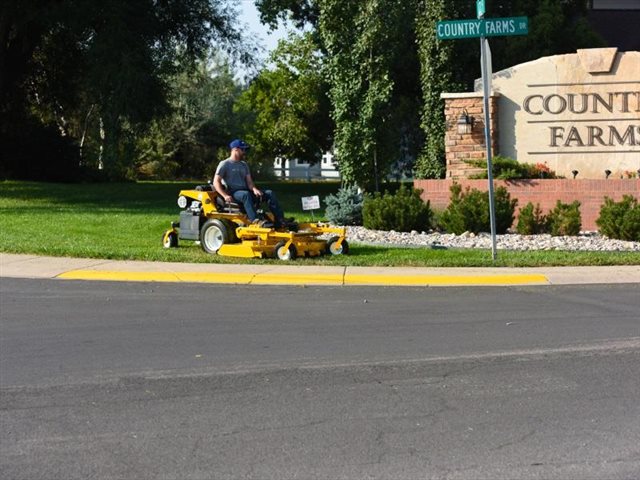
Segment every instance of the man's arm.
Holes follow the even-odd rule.
[[[257,188],[254,183],[252,177],[250,173],[248,173],[245,178],[248,187],[250,191],[251,191],[257,196],[262,196],[262,191]]]
[[[214,180],[213,184],[216,191],[223,197],[226,202],[232,202],[233,199],[231,195],[227,192],[222,183],[222,179],[221,175],[217,174],[214,175]]]

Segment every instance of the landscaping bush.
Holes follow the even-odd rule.
[[[468,231],[476,233],[491,231],[488,193],[467,187],[464,193],[460,184],[453,184],[451,188],[451,199],[447,208],[440,217],[440,226],[448,232],[458,234]],[[514,213],[517,203],[517,199],[511,200],[508,190],[504,187],[498,187],[495,191],[496,227],[496,233],[505,233],[512,225],[514,218]]]
[[[421,190],[416,190],[402,186],[394,195],[386,191],[383,195],[379,193],[366,197],[364,202],[363,211],[364,226],[369,229],[382,230],[391,230],[407,232],[414,230],[422,231],[430,228],[432,213],[429,202],[425,203],[420,197]]]
[[[539,204],[534,205],[530,201],[526,206],[520,209],[518,221],[516,228],[516,230],[519,234],[526,235],[531,235],[545,233],[549,232],[548,217],[543,214]]]
[[[468,186],[465,194],[463,194],[461,185],[454,183],[450,188],[451,193],[450,202],[446,209],[441,214],[439,220],[439,226],[444,230],[451,233],[460,234],[466,231],[483,231],[485,223],[489,226],[489,218],[488,205],[485,203],[482,192],[476,189],[471,190]]]
[[[503,180],[513,180],[522,179],[543,178],[552,179],[557,177],[554,171],[549,168],[546,163],[529,164],[525,163],[521,163],[508,157],[496,156],[492,158],[492,171],[494,179]],[[482,173],[473,174],[470,178],[479,179],[487,179],[487,164],[486,160],[468,160],[467,163],[476,167],[485,169]]]
[[[338,225],[362,225],[363,195],[358,190],[358,186],[341,187],[335,195],[328,195],[325,199],[326,208],[325,215],[331,223]]]
[[[570,204],[563,203],[559,200],[558,200],[555,208],[550,212],[548,217],[549,223],[549,229],[552,236],[574,236],[579,234],[581,227],[581,223],[580,202],[577,200]]]
[[[495,189],[494,195],[495,205],[496,229],[496,233],[506,233],[507,231],[512,225],[514,221],[514,213],[518,202],[517,198],[512,200],[508,191],[506,188],[501,186]],[[487,209],[489,204],[488,195],[487,193]]]
[[[610,238],[631,241],[640,241],[640,206],[637,199],[630,195],[624,195],[622,201],[616,202],[609,197],[605,197],[605,203],[601,206],[599,218],[596,221],[600,231],[604,235]]]

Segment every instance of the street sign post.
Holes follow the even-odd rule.
[[[485,130],[485,139],[487,163],[488,193],[489,197],[490,217],[490,225],[492,241],[492,258],[495,262],[497,258],[495,207],[492,162],[491,118],[490,114],[489,101],[491,85],[492,70],[488,40],[483,37],[480,39],[481,45],[481,71],[483,87],[483,103]]]
[[[436,28],[437,38],[440,40],[448,40],[470,38],[502,36],[528,35],[528,17],[506,17],[504,18],[483,19],[449,20],[438,22]]]
[[[490,223],[492,242],[492,257],[495,262],[497,258],[495,206],[493,181],[492,162],[491,122],[489,104],[490,84],[492,73],[489,44],[486,37],[500,36],[523,35],[528,34],[528,17],[512,17],[489,19],[484,19],[485,11],[485,0],[476,0],[477,19],[439,21],[436,26],[436,35],[439,40],[448,40],[468,38],[480,38],[481,56],[481,70],[483,89],[483,100],[485,139],[487,163]]]

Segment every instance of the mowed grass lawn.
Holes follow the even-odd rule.
[[[31,182],[6,181],[0,183],[0,252],[94,258],[188,262],[231,263],[268,262],[283,263],[277,260],[250,260],[208,255],[197,245],[188,241],[181,242],[178,249],[163,249],[161,243],[162,234],[178,216],[180,210],[176,203],[179,190],[193,188],[196,183],[156,182],[106,184],[58,184]],[[303,265],[422,266],[492,266],[595,265],[640,264],[640,252],[560,252],[556,251],[522,252],[499,251],[498,260],[494,265],[489,250],[434,250],[426,248],[394,248],[376,247],[354,244],[348,256],[299,259],[291,263]],[[336,183],[294,183],[276,182],[269,184],[259,184],[261,188],[272,188],[277,194],[288,216],[294,216],[299,220],[311,219],[310,213],[301,211],[301,196],[319,195],[322,202],[328,194],[335,193],[340,185]],[[316,213],[316,219],[324,214],[323,210]]]

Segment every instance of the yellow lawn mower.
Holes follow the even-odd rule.
[[[163,234],[162,243],[165,248],[177,247],[180,240],[198,241],[205,252],[225,256],[249,258],[277,258],[283,260],[292,260],[299,256],[319,256],[325,254],[339,255],[348,253],[349,245],[345,238],[346,228],[333,227],[324,223],[299,223],[288,221],[286,226],[279,228],[272,227],[274,219],[272,214],[258,210],[259,217],[263,222],[251,222],[240,203],[226,203],[210,184],[197,186],[192,190],[183,190],[179,192],[178,205],[181,209],[179,222],[173,222],[172,227]],[[327,239],[318,238],[328,234],[333,234]]]

